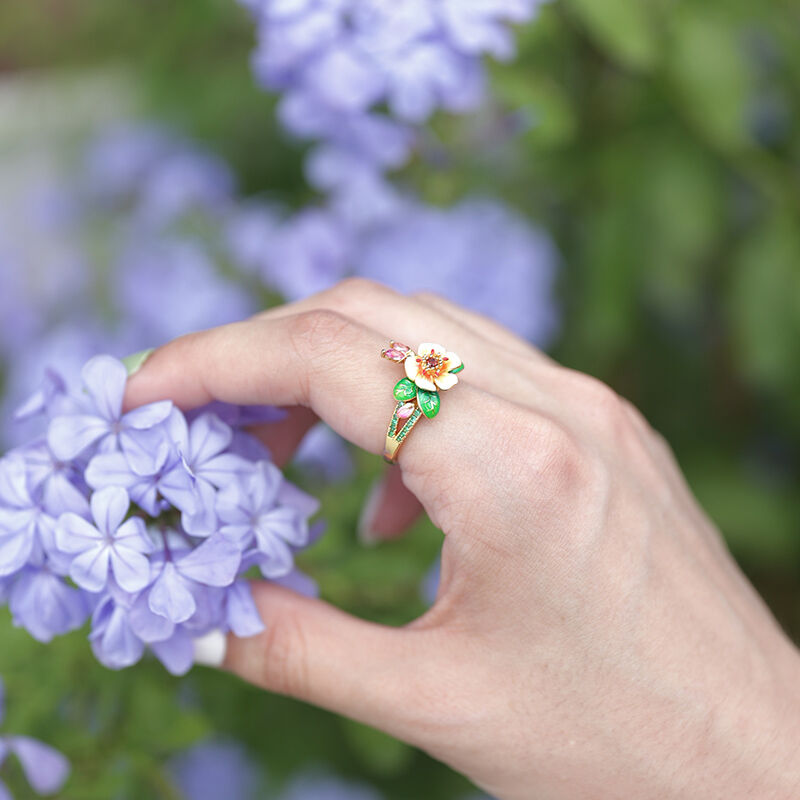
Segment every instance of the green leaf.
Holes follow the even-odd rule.
[[[438,392],[431,392],[421,389],[417,389],[417,396],[420,408],[427,418],[432,418],[438,414],[440,407],[440,400]]]
[[[619,62],[632,69],[646,70],[654,65],[659,55],[659,45],[652,4],[645,0],[568,0],[568,5],[573,13],[600,47],[604,49]]]
[[[400,402],[407,402],[414,398],[417,392],[417,388],[414,382],[407,378],[403,378],[394,386],[394,397]]]
[[[448,371],[452,374],[456,374],[460,372],[464,369],[464,364],[462,363],[457,367]]]
[[[407,745],[377,730],[349,720],[342,720],[341,724],[344,732],[346,741],[362,763],[369,767],[374,772],[387,776],[396,775],[406,768],[413,757],[413,750]]]
[[[122,361],[128,372],[128,377],[131,377],[138,372],[153,353],[155,349],[151,348],[128,356],[122,359]]]

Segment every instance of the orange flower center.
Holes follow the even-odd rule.
[[[430,353],[424,356],[418,356],[416,359],[419,371],[423,376],[429,380],[433,380],[446,372],[447,368],[448,360],[444,354]]]

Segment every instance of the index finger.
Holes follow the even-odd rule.
[[[125,403],[133,407],[160,399],[170,399],[183,409],[195,408],[215,400],[239,404],[268,404],[282,406],[307,406],[345,438],[369,452],[381,453],[388,423],[396,404],[391,390],[404,373],[393,363],[379,358],[387,340],[378,333],[337,312],[321,309],[284,317],[259,317],[179,338],[157,350],[129,382]],[[433,420],[421,420],[400,452],[400,464],[411,476],[449,475],[458,463],[462,482],[472,468],[479,470],[476,476],[485,481],[487,448],[491,448],[490,428],[465,424],[486,414],[495,414],[503,400],[463,383],[443,394],[440,414]],[[416,492],[425,505],[431,494],[423,488]]]

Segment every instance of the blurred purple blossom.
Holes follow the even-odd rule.
[[[382,794],[371,787],[326,774],[310,772],[293,778],[285,788],[283,792],[278,795],[278,800],[382,800]]]
[[[48,795],[59,791],[67,779],[70,769],[69,762],[62,754],[42,742],[26,736],[0,735],[0,768],[9,755],[16,756],[32,789],[39,795]],[[0,725],[3,721],[5,713],[5,700],[3,683],[0,679]],[[0,798],[11,798],[5,785],[0,780]]]
[[[305,473],[318,480],[328,483],[347,481],[354,473],[354,464],[347,443],[324,423],[319,423],[312,428],[303,439],[295,454],[293,463]]]
[[[168,768],[185,800],[256,800],[261,779],[257,768],[247,755],[242,746],[235,742],[218,739],[214,739],[197,744],[171,761]]]
[[[442,294],[458,304],[495,318],[518,334],[541,345],[550,341],[558,322],[552,300],[558,257],[551,240],[503,205],[489,200],[472,200],[450,209],[438,209],[411,204],[392,221],[375,229],[358,250],[354,268],[356,274],[382,282],[402,292],[429,290]]]

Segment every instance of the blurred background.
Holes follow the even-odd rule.
[[[450,29],[455,78],[443,89],[442,61],[435,61],[437,102],[419,85],[386,94],[361,83],[357,69],[341,71],[341,85],[313,85],[326,105],[309,108],[307,57],[284,20],[268,19],[272,3],[225,0],[44,0],[0,4],[0,436],[8,448],[28,435],[11,424],[13,409],[38,386],[49,365],[72,375],[93,352],[126,355],[185,332],[237,319],[265,306],[311,293],[351,274],[366,275],[402,289],[432,288],[502,321],[570,366],[598,376],[636,404],[671,443],[695,493],[725,534],[737,559],[793,638],[800,636],[800,52],[800,5],[779,0],[560,0],[504,4],[531,10],[531,19]],[[201,669],[175,680],[154,660],[117,675],[97,665],[81,631],[44,645],[13,625],[5,608],[0,611],[0,675],[7,689],[5,731],[35,736],[60,749],[72,762],[72,775],[60,796],[76,800],[289,798],[293,800],[461,799],[475,794],[464,780],[419,752],[365,727]],[[424,520],[401,540],[365,548],[356,536],[361,503],[382,469],[378,459],[352,451],[325,429],[316,429],[289,472],[322,500],[327,533],[300,561],[325,598],[360,616],[395,624],[411,620],[429,604],[440,535]],[[18,765],[9,761],[0,772],[16,799],[32,797]],[[330,3],[283,3],[308,27],[302,8]]]

